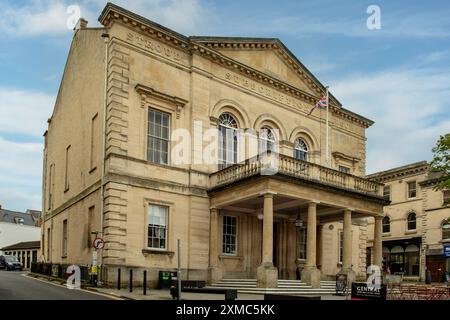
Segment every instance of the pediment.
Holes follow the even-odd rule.
[[[203,44],[215,50],[228,57],[264,73],[272,77],[289,84],[303,91],[315,96],[320,96],[324,91],[324,87],[288,49],[277,39],[263,38],[259,39],[247,38],[226,38],[204,37],[191,37],[191,41]],[[339,102],[333,101],[335,105],[341,106]]]

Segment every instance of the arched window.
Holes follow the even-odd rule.
[[[219,165],[219,169],[222,169],[230,165],[237,163],[238,137],[238,124],[234,116],[229,113],[225,112],[219,116],[219,136],[218,149]]]
[[[383,219],[382,224],[382,229],[383,233],[389,233],[390,231],[390,218],[387,216],[386,215]]]
[[[272,128],[271,128],[267,126],[263,126],[260,130],[259,135],[259,144],[260,144],[259,148],[260,154],[268,151],[275,152],[276,150],[276,136]]]
[[[407,219],[407,226],[408,230],[415,230],[416,228],[416,214],[413,212],[412,212],[408,214]]]
[[[294,155],[296,159],[301,160],[307,161],[308,159],[308,146],[306,142],[302,139],[301,138],[297,138],[295,141],[295,151]]]
[[[442,240],[450,240],[450,222],[448,220],[444,220],[444,222],[442,224]]]

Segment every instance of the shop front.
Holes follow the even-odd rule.
[[[420,251],[421,237],[413,238],[388,241],[383,241],[383,249],[382,253],[383,263],[383,271],[386,273],[405,276],[420,276]]]

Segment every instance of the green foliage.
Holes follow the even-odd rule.
[[[450,133],[448,133],[440,137],[436,145],[432,150],[434,154],[433,158],[431,162],[431,170],[434,172],[438,172],[442,174],[439,178],[438,182],[434,188],[436,190],[441,190],[450,189]]]

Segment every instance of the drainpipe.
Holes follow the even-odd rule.
[[[108,33],[104,32],[101,36],[104,40],[105,44],[105,66],[104,97],[104,107],[103,111],[104,115],[102,123],[102,149],[101,172],[101,188],[100,195],[101,199],[100,212],[100,233],[103,238],[104,214],[104,194],[105,172],[105,168],[106,146],[106,132],[107,110],[107,95],[108,73],[108,62],[109,40],[110,38]],[[101,248],[99,258],[99,270],[102,270],[103,258],[103,250]],[[102,280],[100,277],[99,281],[101,284]],[[102,276],[103,279],[103,273]]]

